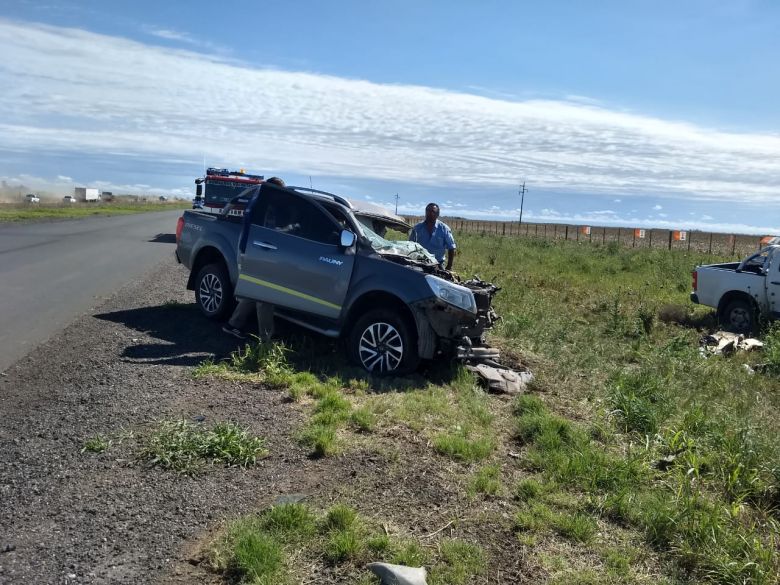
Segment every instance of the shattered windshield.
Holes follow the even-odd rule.
[[[380,236],[363,223],[361,222],[361,227],[364,234],[369,240],[373,248],[380,253],[401,255],[408,257],[413,260],[430,264],[437,264],[435,257],[419,244],[415,242],[405,241],[401,240],[397,241],[390,241]]]

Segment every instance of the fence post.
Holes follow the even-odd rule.
[[[632,231],[632,248],[636,247],[635,246],[636,240],[636,229],[635,229],[633,230]]]
[[[538,237],[538,224],[535,224],[535,237]]]
[[[581,227],[579,226],[575,226],[576,228],[576,238],[575,238],[578,243],[579,240],[579,234],[581,230]]]
[[[621,241],[621,228],[618,228],[618,237],[617,235],[618,242],[619,244],[623,243]]]
[[[649,248],[652,248],[652,239],[653,231],[651,228],[649,231],[648,229],[649,235]]]
[[[568,241],[569,225],[565,226],[565,240]]]
[[[591,230],[589,234],[589,243],[592,243],[592,239],[593,229],[591,226]]]
[[[502,235],[506,236],[506,222],[504,222],[502,228]]]
[[[543,237],[546,241],[546,236],[547,224],[544,224],[544,227]]]
[[[708,254],[711,255],[712,251],[712,245],[713,237],[713,233],[710,233],[709,242]]]
[[[735,254],[736,242],[736,235],[732,235],[732,256],[736,255]]]
[[[603,228],[602,237],[602,244],[604,245],[606,241],[606,227]]]
[[[690,252],[691,247],[692,233],[689,229],[687,232],[688,241],[687,246],[687,251]]]
[[[672,249],[673,231],[670,230],[669,232],[668,243],[668,249],[670,250]]]

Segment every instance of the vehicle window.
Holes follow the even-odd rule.
[[[347,230],[354,231],[349,222],[346,215],[344,213],[338,206],[326,203],[321,203],[324,208],[335,218],[341,229],[345,229]]]
[[[765,267],[768,256],[768,250],[764,250],[744,260],[741,266],[741,270],[758,274],[764,274]]]
[[[334,245],[338,244],[340,230],[329,218],[310,202],[281,190],[267,190],[266,207],[262,216],[262,225],[269,229],[322,243]],[[260,213],[255,213],[253,219],[254,223],[259,223]]]

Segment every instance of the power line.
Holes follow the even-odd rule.
[[[396,216],[398,212],[398,204],[399,196],[397,192],[395,195],[395,212]]]

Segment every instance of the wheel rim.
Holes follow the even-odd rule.
[[[750,326],[750,315],[747,309],[740,307],[735,307],[730,314],[730,321],[733,327],[739,330],[747,330]]]
[[[202,307],[209,313],[215,313],[221,304],[223,295],[222,283],[216,275],[209,273],[202,278],[199,289],[199,297]]]
[[[397,329],[388,323],[378,322],[370,325],[363,331],[359,343],[359,358],[364,368],[370,372],[385,373],[396,369],[403,359],[404,351],[403,339]]]

